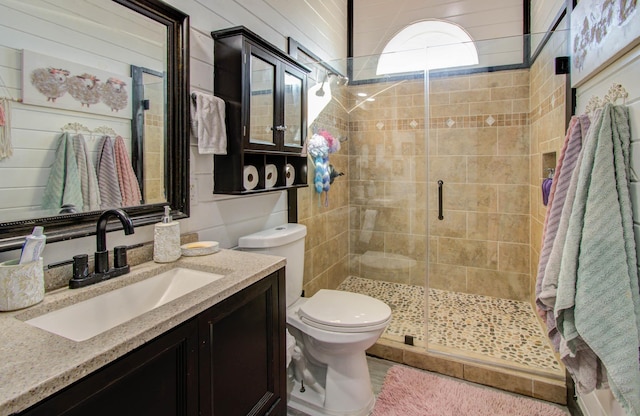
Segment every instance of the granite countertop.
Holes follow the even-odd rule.
[[[132,267],[129,274],[81,289],[60,289],[46,294],[42,303],[17,311],[0,313],[0,415],[8,415],[25,409],[171,329],[284,266],[285,258],[230,250],[222,250],[215,254],[199,257],[183,257],[176,262],[168,264],[149,262]],[[23,321],[144,279],[176,267],[181,267],[222,274],[224,277],[184,296],[85,341],[76,342],[31,326]]]

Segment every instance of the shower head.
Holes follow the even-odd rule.
[[[336,85],[339,86],[343,85],[345,86],[347,85],[349,80],[348,77],[332,72],[328,72],[328,77],[332,77],[332,76],[336,77]]]
[[[325,83],[328,79],[329,73],[325,73],[325,76],[321,84],[320,88],[316,91],[315,95],[319,97],[323,97],[325,95],[324,86]]]

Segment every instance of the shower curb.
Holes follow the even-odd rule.
[[[409,346],[396,342],[383,339],[379,339],[377,343],[367,350],[367,354],[373,356],[417,368],[500,389],[506,391],[563,405],[567,405],[567,385],[565,376],[545,376],[512,369],[507,369],[496,365],[486,364],[438,353],[428,352],[421,346]]]

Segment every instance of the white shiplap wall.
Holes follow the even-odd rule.
[[[22,97],[22,49],[72,62],[76,62],[124,77],[130,77],[130,63],[156,70],[163,71],[163,44],[142,41],[148,37],[162,39],[163,31],[143,19],[132,22],[126,15],[120,6],[107,12],[96,0],[87,1],[80,4],[76,2],[49,0],[33,3],[14,0],[0,0],[0,75],[4,82],[0,87],[0,96],[8,96],[15,99]],[[63,110],[13,102],[12,106],[12,141],[15,155],[0,162],[0,217],[4,221],[27,218],[25,212],[31,217],[43,216],[40,206],[62,127],[69,123],[80,123],[92,130],[101,126],[109,127],[122,136],[130,149],[130,119],[110,117],[92,113]],[[99,135],[91,136],[84,133],[88,148],[95,163],[99,142]],[[97,9],[105,13],[100,21],[90,21],[86,16]]]
[[[577,114],[583,113],[591,96],[603,98],[614,82],[622,84],[629,94],[626,103],[629,108],[631,129],[631,192],[633,208],[634,228],[636,239],[636,249],[640,260],[640,85],[637,81],[638,73],[640,73],[640,45],[632,50],[600,72],[577,89]],[[584,416],[623,416],[624,412],[613,398],[609,390],[604,390],[580,398],[581,406],[586,407]]]
[[[561,10],[565,8],[565,0],[531,0],[530,2],[531,16],[531,51],[532,53],[536,51],[544,38],[544,36],[551,28]]]
[[[346,57],[347,33],[346,22],[347,0],[308,0],[300,3],[282,0],[167,0],[168,3],[190,15],[191,27],[191,84],[193,89],[213,94],[213,42],[210,31],[241,25],[246,27],[284,51],[287,51],[287,38],[291,37],[323,59]],[[241,235],[285,222],[287,218],[287,201],[285,192],[271,193],[257,196],[239,197],[213,195],[213,159],[211,155],[199,155],[195,141],[191,145],[191,181],[192,197],[191,218],[183,221],[190,231],[198,231],[201,238],[219,241],[223,247],[234,247]]]
[[[523,0],[489,0],[485,1],[469,0],[452,1],[434,0],[354,0],[354,34],[353,38],[354,56],[358,58],[354,63],[354,78],[365,78],[372,73],[371,67],[375,67],[376,56],[380,54],[390,39],[406,26],[418,21],[432,19],[439,19],[458,24],[467,31],[477,45],[481,66],[492,66],[522,63],[523,53]]]
[[[342,63],[346,57],[347,34],[346,21],[347,0],[307,0],[303,2],[278,0],[166,0],[165,2],[183,11],[190,16],[191,89],[213,93],[213,42],[210,35],[211,31],[239,25],[243,25],[283,50],[287,51],[287,37],[293,38],[323,59],[339,59]],[[198,155],[196,142],[191,142],[191,217],[180,221],[182,232],[198,232],[201,239],[219,241],[222,247],[230,248],[236,245],[239,236],[285,222],[287,218],[287,201],[285,192],[270,193],[246,197],[213,196],[213,159],[211,155]],[[88,237],[48,245],[44,252],[45,264],[69,258],[75,254],[92,252],[96,238]],[[110,249],[116,245],[149,241],[153,240],[153,226],[137,228],[134,235],[125,236],[121,233],[110,233],[107,241]],[[0,261],[16,257],[16,252],[0,253]]]

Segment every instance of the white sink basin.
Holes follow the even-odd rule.
[[[75,341],[83,341],[99,334],[206,285],[223,277],[222,275],[182,268],[176,268],[147,279],[103,294],[29,320],[24,322],[31,325]]]

